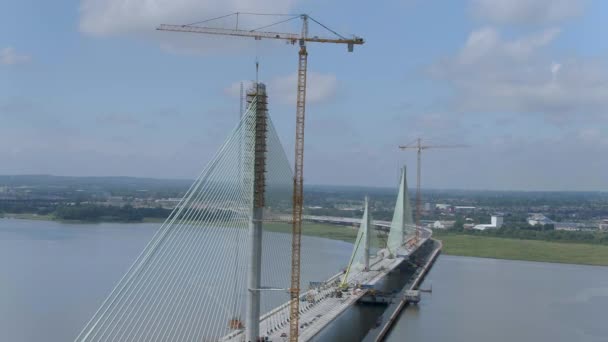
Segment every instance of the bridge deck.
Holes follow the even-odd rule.
[[[351,290],[343,294],[343,298],[327,298],[314,304],[300,315],[300,341],[309,341],[334,320],[349,307],[357,302],[368,290],[363,288]],[[370,267],[370,271],[366,272],[358,272],[351,277],[349,275],[349,283],[353,284],[357,283],[372,286],[381,280],[390,272],[400,265],[406,259],[402,257],[390,259],[386,258],[381,259]],[[278,331],[269,334],[270,341],[281,341],[280,336],[284,333],[289,334],[289,327],[288,325]],[[337,287],[331,290],[336,291]]]
[[[301,295],[300,310],[300,332],[299,341],[308,341],[313,338],[339,316],[343,312],[358,301],[368,290],[364,288],[356,288],[343,293],[342,298],[335,297],[343,273],[339,273],[330,278],[322,288],[309,290]],[[371,264],[369,272],[361,271],[351,273],[348,278],[348,283],[352,285],[359,284],[367,286],[374,286],[389,273],[396,268],[414,251],[427,240],[430,235],[424,236],[412,249],[401,248],[396,258],[387,258],[388,251],[382,250],[377,257],[370,260]],[[287,341],[289,334],[289,301],[260,317],[260,333],[271,341]],[[224,337],[220,341],[243,341],[244,335],[243,330],[237,330]],[[310,301],[306,299],[314,299]]]

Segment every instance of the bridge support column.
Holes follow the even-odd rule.
[[[249,259],[248,282],[246,326],[246,342],[256,342],[260,335],[259,320],[260,322],[260,301],[262,250],[263,211],[265,199],[265,174],[267,143],[266,139],[267,125],[267,98],[264,84],[260,83],[256,83],[247,93],[247,102],[250,103],[256,100],[256,116],[254,142],[253,189],[253,205],[251,217],[251,221],[249,225]]]
[[[370,250],[370,237],[372,221],[371,219],[371,215],[369,211],[369,201],[366,195],[365,200],[364,217],[366,221],[361,223],[365,225],[365,229],[364,235],[365,233],[364,250],[364,270],[369,272],[370,266],[369,268]]]
[[[249,226],[249,240],[250,244],[249,248],[250,262],[248,273],[247,315],[246,320],[246,342],[256,342],[260,334],[259,328],[260,308],[260,297],[261,293],[259,290],[261,286],[262,233],[263,208],[255,208],[253,212],[253,218]]]

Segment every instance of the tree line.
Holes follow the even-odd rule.
[[[170,214],[171,210],[162,208],[136,208],[129,205],[125,205],[121,207],[115,206],[102,206],[86,204],[87,205],[66,205],[58,206],[54,212],[54,216],[59,219],[66,220],[93,221],[109,221],[132,222],[141,222],[145,218],[165,218]]]
[[[103,221],[128,222],[140,222],[147,218],[156,218],[163,219],[169,216],[172,210],[159,207],[153,208],[136,208],[130,205],[118,206],[106,206],[90,204],[81,204],[69,205],[64,203],[60,203],[17,201],[10,202],[6,201],[0,201],[0,217],[4,216],[4,213],[18,214],[29,213],[40,215],[51,215],[60,220],[73,220],[94,222]]]

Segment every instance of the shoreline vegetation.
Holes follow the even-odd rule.
[[[513,260],[558,263],[604,266],[608,266],[608,246],[601,244],[572,241],[549,241],[496,236],[487,236],[455,232],[441,232],[435,231],[433,237],[443,242],[443,253],[448,255]]]
[[[111,217],[102,217],[99,219],[92,220],[78,219],[72,219],[60,218],[53,214],[20,213],[0,213],[0,218],[11,219],[36,220],[37,221],[52,221],[66,223],[82,223],[86,224],[107,223],[160,223],[164,222],[166,218],[148,217],[143,217],[139,220],[132,221]]]
[[[172,210],[159,207],[155,208],[147,208],[134,207],[130,205],[118,206],[106,206],[86,204],[78,204],[76,205],[60,205],[42,210],[34,210],[37,208],[23,207],[18,207],[0,212],[0,218],[4,217],[11,218],[37,220],[51,220],[63,222],[94,223],[106,222],[129,223],[152,222],[162,222],[168,217]]]
[[[536,239],[515,238],[511,236],[491,236],[461,232],[439,231],[435,230],[433,237],[443,242],[443,253],[449,255],[500,259],[557,263],[608,266],[608,245],[573,240],[547,241]],[[357,230],[351,226],[342,226],[307,222],[303,222],[302,235],[319,237],[353,243],[357,235]],[[4,218],[36,220],[45,220],[72,223],[92,223],[109,222],[104,220],[96,221],[66,220],[57,218],[53,215],[22,214],[11,214],[3,213]],[[273,223],[266,223],[263,230],[272,232],[291,233],[291,223]],[[143,218],[142,222],[151,222],[162,223],[165,219],[157,218]]]
[[[342,241],[350,243],[354,243],[358,230],[350,226],[345,226],[307,222],[303,222],[302,230],[303,235],[312,236]],[[11,219],[36,220],[41,221],[52,221],[66,223],[82,223],[86,224],[107,223],[163,223],[165,218],[144,217],[142,221],[135,222],[110,220],[98,220],[94,221],[88,220],[71,220],[58,218],[52,214],[42,215],[30,213],[21,213],[17,214],[5,213],[0,218]],[[292,229],[292,225],[288,223],[273,222],[264,224],[264,231],[284,233],[291,233]]]

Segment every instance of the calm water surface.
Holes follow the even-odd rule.
[[[54,222],[0,219],[0,341],[68,341],[73,340],[118,280],[124,273],[154,233],[159,224],[65,224]]]
[[[439,257],[422,288],[432,286],[433,294],[424,296],[420,305],[407,308],[387,341],[436,341],[471,342],[494,341],[498,342],[527,341],[568,342],[591,342],[608,341],[608,267],[587,266],[499,260],[448,256]]]
[[[151,238],[161,224],[127,224],[113,223],[91,224],[73,224],[54,222],[7,219],[0,219],[0,342],[41,341],[70,341],[75,338]],[[313,281],[321,281],[336,273],[347,264],[352,250],[352,244],[339,241],[303,236],[302,275],[303,284]],[[264,257],[272,266],[264,269],[263,279],[271,285],[286,285],[289,280],[289,270],[291,235],[265,232]],[[273,292],[262,295],[263,312],[289,299],[287,293]],[[281,278],[275,278],[273,274],[280,274]]]
[[[597,267],[440,256],[423,287],[433,286],[433,294],[425,296],[419,307],[411,307],[405,310],[388,341],[465,341],[469,342],[510,341],[608,341],[608,267]],[[160,224],[69,224],[54,222],[0,219],[0,341],[72,341],[158,228]],[[337,241],[309,237],[307,258],[320,266],[321,273],[334,273],[349,259],[352,245]],[[359,310],[351,310],[344,318],[360,326],[362,314]],[[326,274],[314,274],[305,269],[302,276],[314,280],[323,280]],[[339,339],[350,335],[330,330],[324,335]]]

